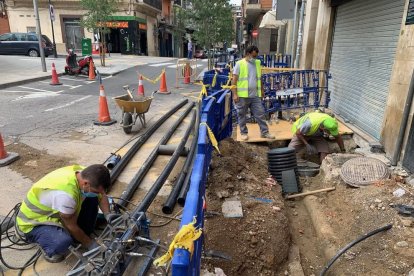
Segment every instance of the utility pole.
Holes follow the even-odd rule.
[[[294,17],[293,26],[292,44],[291,47],[291,62],[293,67],[294,65],[295,56],[296,50],[295,52],[296,40],[297,33],[296,35],[297,29],[297,14],[298,4],[298,0],[296,0],[295,3]]]
[[[301,52],[302,48],[303,40],[303,27],[304,13],[305,3],[306,5],[306,0],[302,0],[300,12],[299,26],[298,31],[298,38],[296,50],[295,63],[294,67],[297,68],[299,67],[300,57]]]
[[[49,10],[51,25],[52,30],[53,48],[54,57],[57,58],[57,54],[55,38],[54,27],[54,23],[55,19],[54,14],[54,8],[51,3],[51,0],[49,0]]]
[[[43,72],[47,72],[46,67],[45,56],[43,46],[42,44],[43,40],[41,31],[39,14],[38,7],[38,0],[33,0],[34,8],[36,19],[36,24],[37,34],[38,38],[40,55],[41,59],[42,67]]]

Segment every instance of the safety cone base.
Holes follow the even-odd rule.
[[[168,91],[162,92],[159,90],[158,89],[157,94],[160,94],[163,95],[161,94],[168,95],[172,93]]]
[[[20,158],[19,154],[12,152],[8,152],[6,157],[2,159],[0,159],[0,167],[6,166],[19,159]]]
[[[111,120],[107,122],[99,122],[98,120],[94,120],[93,123],[95,125],[104,126],[108,126],[116,123],[118,121],[114,120]]]
[[[55,83],[51,82],[50,85],[62,85],[62,83],[58,82],[59,83]]]

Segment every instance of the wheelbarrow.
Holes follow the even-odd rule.
[[[137,119],[139,119],[144,129],[146,125],[145,113],[147,113],[150,107],[153,97],[156,92],[152,93],[151,97],[138,96],[136,97],[132,96],[132,94],[128,86],[122,87],[129,93],[124,95],[113,98],[118,106],[122,111],[122,118],[121,125],[123,129],[126,134],[131,134],[132,126],[136,124]]]

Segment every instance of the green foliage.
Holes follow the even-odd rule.
[[[114,14],[117,10],[118,0],[80,0],[80,4],[83,9],[87,11],[84,15],[81,21],[82,25],[86,28],[91,32],[99,28],[101,32],[107,32],[108,30],[104,23],[110,21],[110,16]]]
[[[210,48],[218,43],[225,42],[229,42],[233,40],[234,33],[232,8],[228,0],[188,0],[186,9],[183,10],[177,15],[186,28],[195,30],[192,36],[197,42],[197,44],[205,48]]]

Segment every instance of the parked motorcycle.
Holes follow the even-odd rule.
[[[70,75],[76,75],[80,74],[85,75],[89,75],[89,69],[90,65],[89,65],[93,60],[92,56],[86,56],[79,59],[77,59],[77,56],[72,49],[69,49],[67,58],[66,59],[65,73],[69,74]],[[94,66],[94,70],[96,71],[96,69]]]

